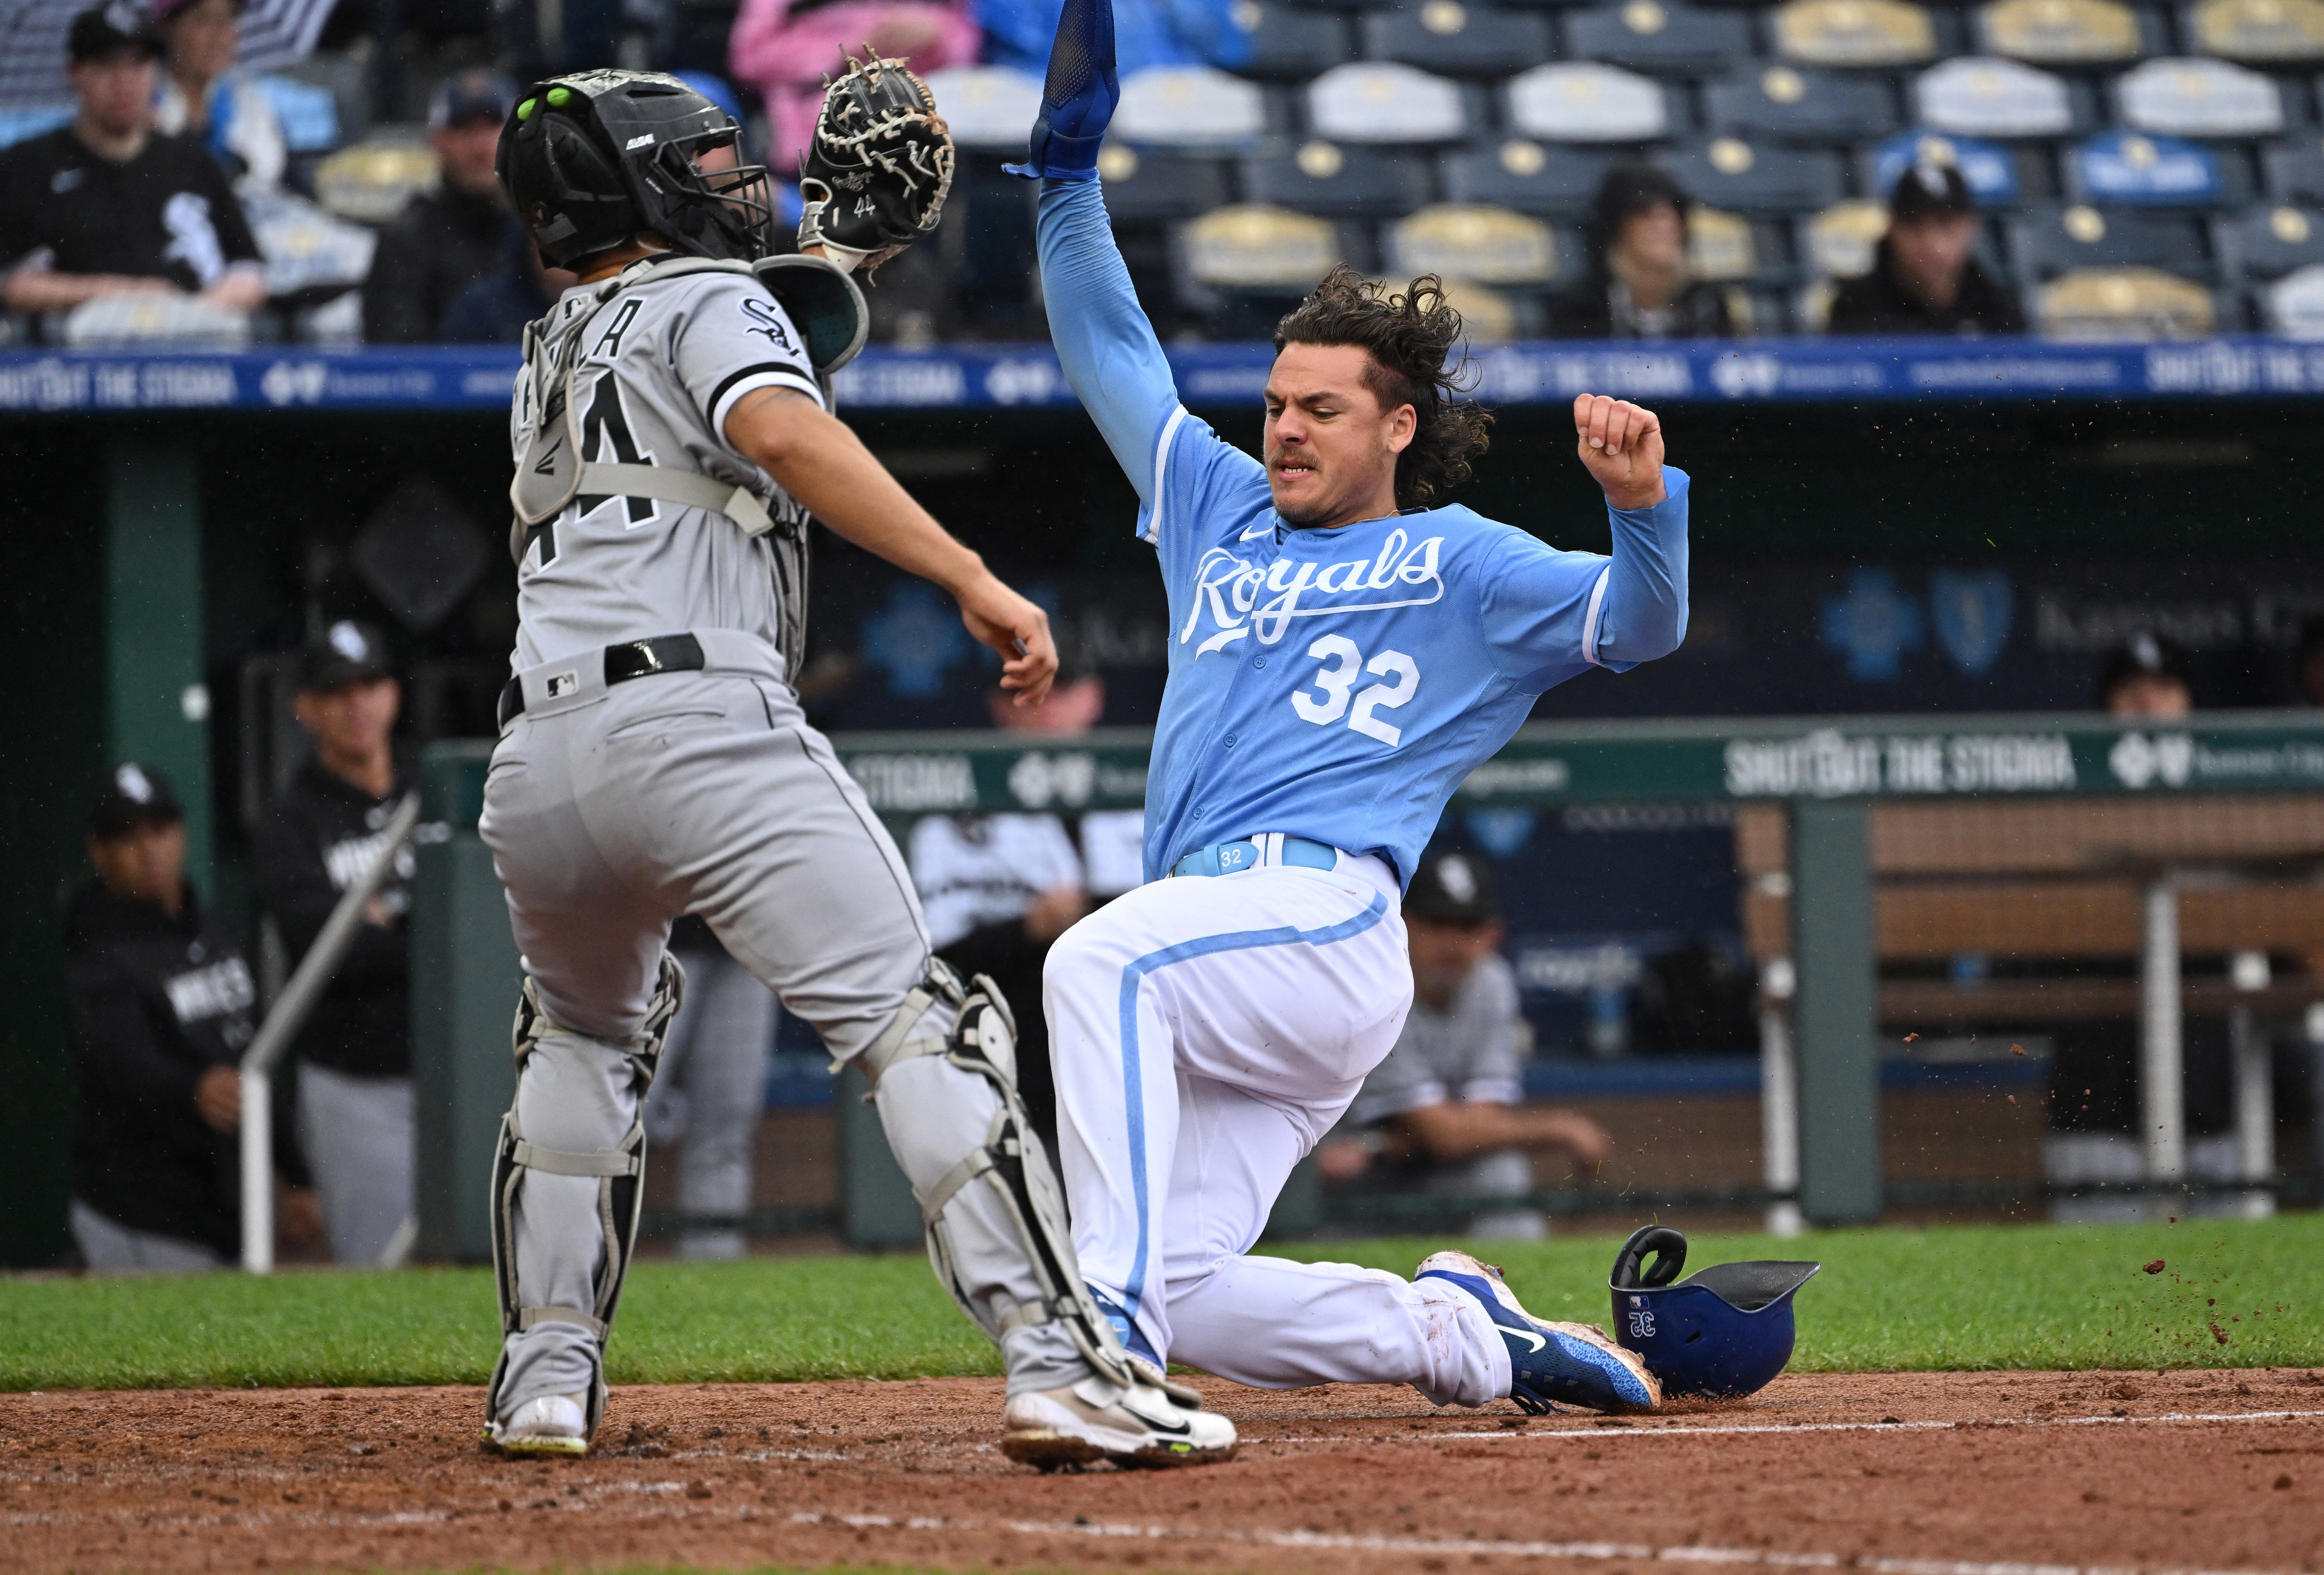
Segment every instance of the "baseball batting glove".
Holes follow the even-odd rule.
[[[1102,136],[1120,96],[1116,63],[1114,23],[1111,0],[1065,0],[1047,66],[1041,112],[1031,132],[1027,163],[1005,167],[1011,173],[1036,179],[1093,180]]]
[[[954,144],[926,85],[899,60],[881,58],[867,47],[868,60],[849,60],[850,70],[827,88],[823,108],[799,170],[803,212],[798,235],[801,249],[819,244],[835,261],[870,272],[936,229],[954,170]]]

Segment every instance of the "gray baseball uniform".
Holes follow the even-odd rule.
[[[520,1156],[507,1210],[519,1318],[493,1405],[503,1418],[534,1397],[590,1390],[600,1358],[599,1296],[611,1210],[601,1184],[633,1129],[648,1071],[632,1058],[672,921],[700,913],[729,953],[819,1033],[838,1063],[878,1041],[928,967],[927,929],[901,856],[823,737],[806,723],[789,681],[799,659],[806,574],[806,512],[724,440],[725,417],[746,392],[773,386],[821,400],[791,319],[753,277],[716,272],[567,291],[544,327],[517,393],[512,436],[520,464],[537,458],[535,421],[554,439],[568,397],[579,412],[582,460],[690,471],[750,489],[776,523],[754,538],[726,515],[650,497],[579,497],[530,535],[520,558],[517,675],[525,705],[506,727],[489,769],[481,833],[494,855],[528,974],[551,1027],[522,1062],[511,1128]],[[926,1055],[881,1075],[880,1111],[908,1175],[926,1186],[983,1141],[994,1101],[984,1081]],[[964,1222],[954,1266],[973,1297],[999,1310],[1045,1303],[997,1209],[991,1222]],[[1001,1339],[1013,1391],[1074,1383],[1090,1371],[1063,1324],[1019,1318]],[[706,666],[606,685],[604,648],[680,633],[695,637]],[[947,1032],[953,1009],[940,1005],[927,1027]]]

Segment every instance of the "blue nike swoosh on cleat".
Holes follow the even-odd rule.
[[[1454,1284],[1476,1297],[1509,1345],[1512,1362],[1512,1397],[1525,1411],[1548,1411],[1552,1400],[1601,1409],[1610,1404],[1643,1408],[1651,1407],[1655,1398],[1626,1365],[1591,1344],[1543,1331],[1502,1301],[1492,1285],[1480,1277],[1433,1268],[1417,1276]],[[1515,1343],[1521,1339],[1529,1343],[1523,1350]]]

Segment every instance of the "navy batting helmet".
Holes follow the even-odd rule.
[[[1821,1263],[1760,1260],[1716,1265],[1677,1282],[1687,1252],[1683,1234],[1669,1227],[1649,1226],[1634,1232],[1617,1257],[1610,1281],[1615,1330],[1620,1343],[1638,1355],[1660,1382],[1665,1396],[1738,1397],[1758,1391],[1784,1369],[1795,1344],[1793,1298],[1797,1289],[1820,1270]]]

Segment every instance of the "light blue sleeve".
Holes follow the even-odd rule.
[[[1683,471],[1665,467],[1668,497],[1648,510],[1609,510],[1613,539],[1611,557],[1562,551],[1516,535],[1480,587],[1480,610],[1499,668],[1524,689],[1545,688],[1591,665],[1623,671],[1675,650],[1685,636],[1688,605],[1688,505],[1691,482]]]
[[[1050,180],[1042,182],[1037,234],[1038,260],[1053,342],[1069,383],[1090,413],[1143,503],[1154,505],[1158,441],[1181,403],[1161,345],[1139,306],[1102,204],[1100,181]]]

